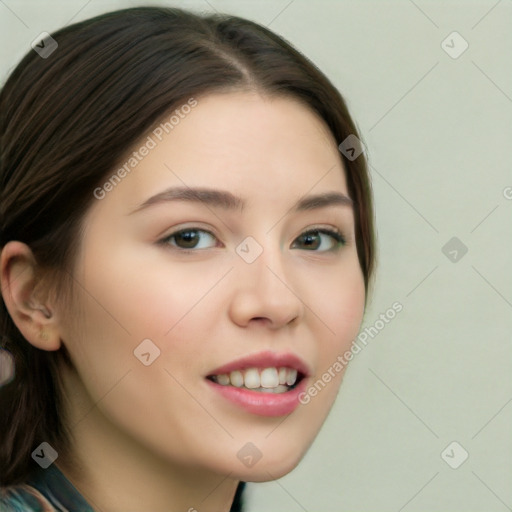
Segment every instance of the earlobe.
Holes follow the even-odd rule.
[[[37,348],[49,351],[59,350],[61,343],[58,328],[55,317],[48,306],[41,303],[35,293],[37,284],[37,264],[31,249],[24,243],[17,241],[10,241],[3,247],[0,257],[0,286],[3,299],[7,309],[13,321],[26,340]]]

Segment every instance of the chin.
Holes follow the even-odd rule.
[[[275,449],[271,450],[269,454],[265,454],[264,450],[261,458],[250,467],[246,467],[242,464],[235,468],[230,468],[237,474],[237,478],[244,481],[251,482],[265,482],[275,480],[286,475],[295,469],[303,458],[309,445],[301,450],[296,446],[292,447],[288,450],[283,450]]]
[[[256,466],[246,472],[244,472],[237,477],[241,480],[248,482],[264,482],[273,481],[285,476],[298,466],[300,460],[295,463],[290,465],[282,465],[278,467],[271,465],[267,468],[263,466],[257,469]]]

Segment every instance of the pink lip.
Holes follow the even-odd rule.
[[[306,378],[312,374],[307,364],[300,358],[292,353],[278,354],[271,351],[266,351],[239,359],[217,368],[208,374],[210,376],[215,375],[228,374],[232,371],[253,368],[262,369],[272,367],[285,367],[297,370],[299,377],[303,377],[293,389],[283,393],[270,393],[255,391],[244,388],[239,388],[232,386],[223,386],[207,378],[206,381],[211,388],[236,405],[253,414],[265,416],[281,416],[289,414],[298,407],[300,394],[306,389]]]
[[[258,368],[260,369],[272,367],[286,367],[294,369],[307,378],[311,373],[306,363],[300,358],[292,353],[278,354],[271,351],[266,351],[256,354],[235,360],[212,371],[208,375],[210,376],[215,375],[228,374],[232,371],[238,370],[242,370],[250,368]]]
[[[307,385],[305,377],[292,390],[282,393],[271,393],[259,392],[237,387],[220,385],[207,379],[206,382],[216,391],[236,405],[253,414],[264,416],[283,416],[292,413],[298,406],[300,402],[299,397],[305,390]]]

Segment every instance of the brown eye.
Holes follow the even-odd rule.
[[[331,238],[331,246],[317,252],[323,252],[337,250],[346,243],[344,237],[337,231],[326,229],[313,229],[305,232],[296,239],[303,244],[305,249],[317,251],[322,245],[322,235],[326,235]],[[330,245],[328,241],[326,245]]]
[[[203,239],[208,237],[215,238],[213,234],[205,230],[193,228],[187,228],[173,233],[161,241],[162,243],[166,243],[175,248],[184,250],[197,249],[204,249],[210,247],[204,247]],[[207,237],[203,236],[205,233]],[[170,242],[174,240],[174,243]]]

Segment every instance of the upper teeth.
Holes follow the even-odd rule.
[[[294,385],[297,379],[297,370],[291,368],[283,367],[278,368],[274,367],[264,368],[265,369],[251,368],[241,371],[237,370],[233,371],[229,374],[222,374],[214,376],[218,384],[225,385],[232,385],[236,387],[240,387],[244,386],[251,389],[260,388],[276,388],[281,385],[286,385],[290,386]]]

